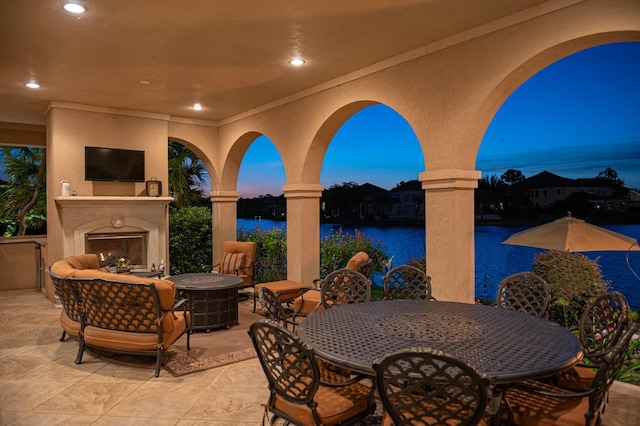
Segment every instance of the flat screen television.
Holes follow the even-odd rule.
[[[87,146],[85,149],[85,179],[89,181],[137,182],[145,182],[145,151],[108,148],[96,147],[91,147]]]

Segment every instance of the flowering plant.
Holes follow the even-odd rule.
[[[129,261],[123,257],[116,259],[116,268],[119,269],[126,269],[129,265]]]

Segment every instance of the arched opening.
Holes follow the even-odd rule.
[[[207,269],[212,263],[212,215],[211,204],[208,198],[208,193],[211,186],[209,173],[202,159],[202,153],[189,142],[176,139],[168,139],[168,179],[166,191],[173,199],[169,206],[169,245],[168,274],[173,275],[201,272]],[[164,261],[158,267],[162,270],[165,266]],[[157,265],[151,265],[154,270]]]
[[[580,217],[631,237],[640,238],[639,210],[627,196],[640,186],[640,176],[636,164],[639,157],[640,117],[640,87],[637,76],[640,71],[640,42],[624,42],[594,46],[569,55],[545,67],[523,83],[503,103],[487,129],[478,152],[477,168],[484,173],[476,194],[476,216],[486,226],[476,227],[476,292],[479,297],[493,298],[499,281],[510,274],[531,269],[534,258],[542,249],[499,244],[514,233],[563,216],[567,210],[580,213]],[[638,285],[626,266],[623,252],[584,252],[591,259],[597,259],[606,280],[611,281],[613,288],[624,293],[633,307],[640,308],[640,299],[630,285]],[[625,191],[618,191],[609,183],[595,182],[596,178],[610,167],[624,183]]]
[[[424,193],[418,180],[418,174],[424,170],[424,157],[416,135],[406,120],[391,108],[381,103],[363,108],[354,114],[338,129],[326,151],[321,174],[321,182],[325,188],[321,202],[321,236],[326,236],[337,230],[355,235],[357,231],[376,242],[380,242],[388,256],[396,264],[408,263],[413,260],[423,260],[425,256],[424,215]]]

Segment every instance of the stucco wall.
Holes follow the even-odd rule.
[[[46,262],[46,240],[45,236],[28,236],[24,237],[0,237],[0,291],[24,289],[40,289],[44,281],[41,281],[41,262]]]
[[[47,114],[47,231],[50,261],[58,260],[66,255],[63,250],[63,231],[59,207],[53,199],[61,193],[60,180],[67,180],[71,181],[71,188],[79,196],[138,196],[145,194],[145,183],[91,182],[84,179],[84,146],[93,146],[141,150],[145,151],[145,173],[147,179],[154,177],[163,182],[164,192],[166,194],[168,175],[167,141],[168,137],[168,116],[79,105],[53,102]],[[159,251],[168,255],[168,244],[166,236],[160,243],[164,247]],[[168,235],[168,226],[162,235]]]

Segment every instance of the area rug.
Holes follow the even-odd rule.
[[[164,369],[172,375],[177,377],[234,363],[257,357],[254,348],[252,347],[237,351],[224,353],[200,359],[193,356],[185,350],[179,347],[172,346],[164,353],[163,364]]]
[[[252,313],[253,300],[239,302],[239,324],[228,328],[224,328],[207,332],[195,332],[191,334],[190,344],[191,350],[186,349],[186,336],[183,336],[163,354],[163,368],[173,376],[182,376],[250,359],[257,356],[247,331],[252,323],[265,317],[259,313]]]

